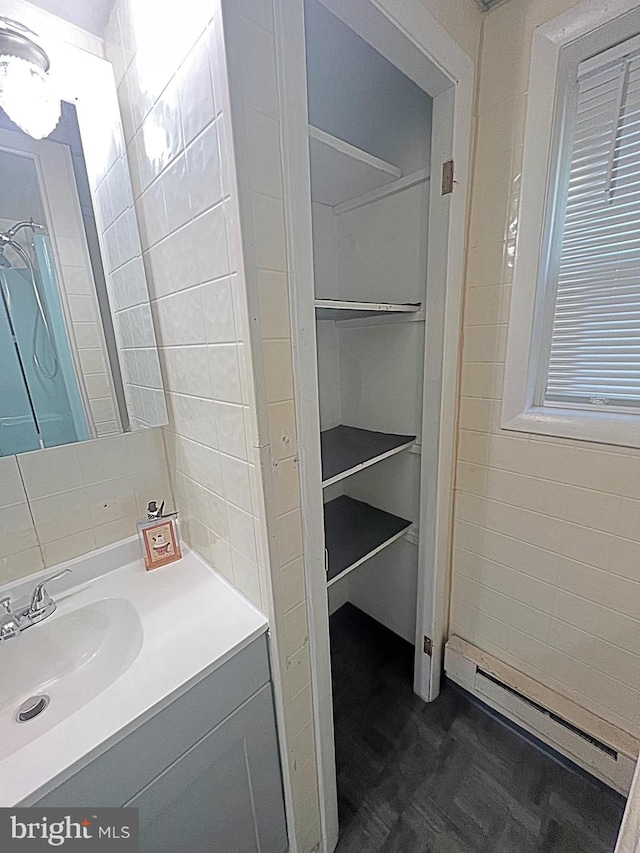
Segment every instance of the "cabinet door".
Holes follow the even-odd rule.
[[[137,794],[152,780],[156,778],[264,686],[269,683],[269,667],[266,637],[261,636],[214,671],[144,721],[137,721],[138,726],[108,749],[34,802],[27,800],[21,805],[30,806],[35,804],[50,807],[121,806]]]
[[[140,827],[140,853],[175,853],[182,850],[191,853],[283,853],[287,848],[283,795],[275,723],[270,685],[265,685],[259,692],[195,745],[126,804],[139,809]]]

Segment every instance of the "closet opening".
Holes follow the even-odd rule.
[[[331,668],[344,675],[355,631],[358,653],[400,665],[407,692],[426,702],[438,696],[446,623],[446,577],[466,185],[473,71],[470,61],[460,50],[451,78],[443,71],[447,61],[434,62],[438,51],[452,49],[443,31],[433,28],[422,4],[409,0],[405,10],[421,13],[423,26],[411,27],[424,41],[408,39],[386,0],[299,0],[280,4],[284,111],[283,138],[294,339],[294,362],[301,469],[311,666],[325,851],[332,851],[337,843],[336,744]],[[459,153],[454,192],[442,192],[442,169]],[[350,702],[366,702],[369,692],[354,690]],[[345,704],[345,691],[336,684],[336,701]]]
[[[386,661],[396,637],[405,641],[405,659],[416,641],[420,526],[424,385],[425,321],[433,98],[317,0],[305,0],[305,27],[315,311],[325,559],[337,772],[348,777],[348,721],[365,713],[374,691],[358,688],[347,662],[351,657]],[[386,669],[368,672],[383,692]],[[340,686],[346,675],[354,686],[348,703]],[[360,628],[362,643],[354,644],[353,635]],[[405,687],[412,675],[405,671]],[[426,399],[431,409],[438,401]],[[383,625],[389,633],[374,630]]]
[[[305,23],[311,198],[324,531],[329,614],[350,603],[413,645],[415,636],[418,563],[425,324],[432,115],[432,98],[317,0],[305,0]]]

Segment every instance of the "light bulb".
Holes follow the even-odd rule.
[[[49,135],[55,128],[59,120],[61,112],[60,98],[55,91],[50,77],[43,69],[28,60],[11,55],[0,55],[0,106],[12,121],[26,133],[36,139],[41,139]]]

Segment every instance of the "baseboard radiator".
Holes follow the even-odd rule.
[[[482,701],[608,785],[626,796],[630,787],[640,746],[640,742],[631,735],[581,707],[572,701],[458,637],[451,636],[445,647],[445,672],[449,678]]]

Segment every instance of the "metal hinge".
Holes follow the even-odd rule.
[[[325,571],[328,576],[329,570],[328,550],[325,547],[324,552],[324,561]]]
[[[432,655],[433,646],[431,638],[424,635],[423,642],[423,652],[427,655],[431,657]]]
[[[442,164],[442,195],[453,193],[454,177],[454,160],[450,160]]]

